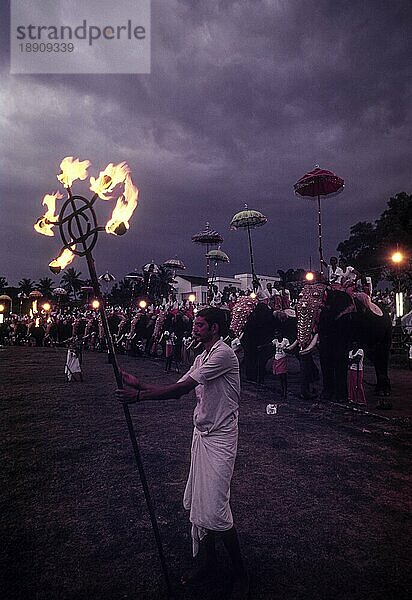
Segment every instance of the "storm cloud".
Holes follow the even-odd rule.
[[[9,18],[7,2],[0,8],[2,43],[0,102],[0,273],[14,284],[22,277],[39,278],[50,274],[46,266],[59,250],[59,238],[45,238],[34,233],[33,224],[42,213],[41,198],[58,188],[59,163],[67,154],[92,160],[91,174],[97,174],[108,162],[128,161],[140,193],[139,204],[126,237],[100,239],[95,253],[99,272],[108,269],[119,277],[149,261],[161,262],[177,254],[187,265],[189,274],[204,273],[204,259],[201,249],[191,243],[191,235],[203,229],[207,221],[224,236],[223,249],[230,255],[231,263],[220,271],[225,274],[249,272],[246,235],[228,230],[231,217],[246,204],[266,214],[269,223],[254,232],[257,272],[275,274],[278,268],[306,267],[317,260],[317,215],[315,202],[293,195],[293,183],[317,164],[334,172],[345,179],[345,190],[338,196],[323,201],[325,255],[329,256],[356,221],[377,219],[390,196],[402,191],[410,192],[411,60],[408,38],[411,11],[408,2],[256,0],[230,1],[152,0],[152,67],[149,75],[9,75]],[[85,275],[87,267],[78,259],[72,264]]]

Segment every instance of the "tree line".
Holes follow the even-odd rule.
[[[396,283],[400,282],[403,289],[410,289],[412,282],[411,260],[412,256],[412,195],[402,192],[389,199],[386,209],[374,223],[365,221],[358,222],[350,228],[350,234],[348,238],[337,245],[337,253],[359,271],[372,277],[375,284],[383,278]],[[159,301],[169,296],[173,289],[173,279],[171,270],[161,266],[157,272],[150,275],[150,280],[145,272],[133,281],[126,278],[114,284],[108,298],[115,304],[122,304],[143,295],[149,296],[150,300]],[[89,279],[82,280],[81,273],[70,267],[64,272],[60,284],[74,300],[77,300],[82,287],[92,285]],[[35,289],[39,290],[45,298],[52,298],[55,285],[51,277],[43,277],[36,282],[25,277],[18,282],[18,289],[27,296]],[[280,269],[278,273],[283,285],[293,286],[304,279],[305,269],[289,269],[285,271]],[[400,265],[396,266],[390,262],[390,254],[398,248],[404,253],[405,259]],[[8,283],[5,277],[0,276],[0,295],[8,290]]]

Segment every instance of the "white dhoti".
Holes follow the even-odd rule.
[[[229,502],[230,498],[230,485],[236,459],[238,434],[237,416],[231,415],[226,423],[216,431],[208,432],[202,432],[195,428],[193,433],[191,453],[191,463],[189,475],[184,494],[183,503],[185,509],[190,511],[190,519],[192,526],[193,556],[197,554],[200,542],[207,533],[207,530],[222,531],[230,529],[233,525],[233,517]]]
[[[73,374],[77,373],[81,373],[81,367],[79,359],[75,352],[70,349],[68,349],[66,360],[65,369],[65,373],[67,377],[68,381],[71,381]]]

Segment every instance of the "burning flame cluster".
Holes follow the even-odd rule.
[[[138,197],[138,190],[132,181],[130,169],[125,161],[118,164],[109,163],[104,170],[100,172],[98,178],[90,177],[90,190],[102,200],[110,200],[114,198],[112,194],[117,186],[123,185],[123,192],[118,198],[110,219],[105,226],[106,232],[116,235],[123,235],[129,228],[129,221],[137,205]],[[88,176],[87,171],[91,164],[89,160],[81,161],[77,158],[69,156],[64,158],[60,164],[61,174],[56,177],[62,185],[71,192],[70,188],[74,181],[79,180],[84,181]],[[53,227],[59,222],[56,213],[56,200],[64,198],[62,194],[57,191],[53,194],[46,194],[42,200],[47,209],[44,215],[35,222],[34,229],[45,236],[54,236]],[[74,258],[75,243],[69,248],[64,248],[58,257],[48,264],[53,273],[58,273],[72,262]]]

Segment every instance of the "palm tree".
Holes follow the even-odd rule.
[[[109,298],[112,304],[116,305],[127,306],[130,304],[132,296],[132,289],[133,285],[131,281],[127,279],[124,279],[114,284],[109,295]]]
[[[80,278],[82,272],[76,272],[75,268],[71,267],[70,266],[64,274],[61,280],[62,287],[63,287],[68,291],[73,293],[75,301],[77,298],[77,294],[84,283]]]
[[[6,287],[8,286],[8,282],[7,282],[6,278],[1,276],[0,279],[0,292],[3,292]]]
[[[38,280],[37,289],[41,292],[43,296],[50,299],[53,293],[53,281],[50,277],[46,277]]]
[[[22,278],[18,283],[18,285],[21,291],[22,292],[28,296],[35,288],[35,282],[33,281],[29,278]]]

